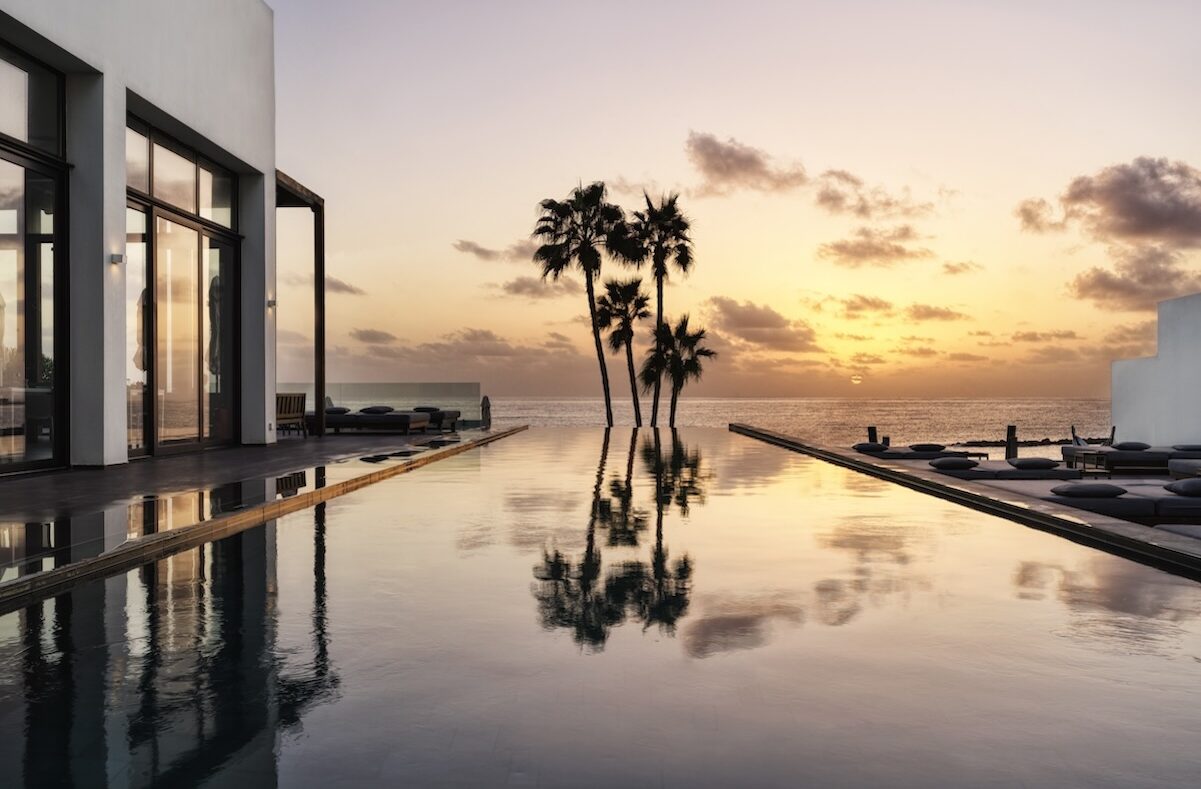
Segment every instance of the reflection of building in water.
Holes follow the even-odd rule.
[[[334,692],[337,683],[328,658],[325,633],[323,508],[318,508],[314,560],[313,641],[311,649],[282,656],[277,653],[275,624],[277,603],[275,523],[145,565],[130,573],[90,584],[0,619],[0,628],[15,628],[14,653],[0,655],[0,702],[13,722],[23,720],[25,738],[10,737],[0,745],[10,785],[83,786],[193,786],[210,778],[253,775],[255,785],[276,785],[275,754],[280,728],[296,723],[305,710]]]

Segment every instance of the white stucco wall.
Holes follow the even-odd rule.
[[[107,265],[110,254],[125,252],[124,128],[129,110],[240,175],[239,231],[245,238],[242,247],[242,436],[245,443],[273,442],[275,370],[274,318],[264,304],[275,292],[275,131],[273,14],[262,0],[0,0],[0,36],[67,74],[68,160],[73,166],[70,177],[71,365],[71,463],[79,465],[113,464],[126,461],[125,270]]]
[[[1169,445],[1183,443],[1201,443],[1201,352],[1196,339],[1201,337],[1201,293],[1162,302],[1158,306],[1157,355],[1149,358],[1115,361],[1112,367],[1112,417],[1119,440],[1143,441],[1155,445]]]

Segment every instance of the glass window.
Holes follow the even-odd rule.
[[[149,142],[146,136],[131,128],[126,128],[126,163],[127,187],[139,190],[145,193],[149,193]]]
[[[140,210],[127,207],[126,274],[126,350],[128,430],[128,449],[132,456],[147,451],[146,418],[148,403],[146,395],[148,361],[146,344],[147,338],[146,326],[150,308],[147,287],[147,214]]]
[[[155,225],[156,328],[156,360],[155,373],[157,434],[159,443],[200,440],[200,427],[199,334],[199,235],[197,231],[159,217]]]
[[[202,164],[199,169],[200,216],[228,228],[232,227],[233,187],[233,179],[230,174],[217,168]]]
[[[196,213],[196,166],[194,162],[157,143],[153,147],[153,194],[158,198],[191,213]]]
[[[61,80],[57,74],[9,50],[0,48],[0,132],[48,152],[61,156],[60,106],[61,102]]]
[[[54,324],[54,218],[56,199],[56,180],[0,159],[0,465],[54,460],[56,420]]]
[[[230,442],[234,437],[234,331],[234,293],[235,271],[233,265],[234,247],[226,242],[209,236],[205,241],[202,278],[204,305],[202,312],[204,351],[202,362],[204,393],[202,422],[205,426],[205,438],[217,442]]]
[[[0,132],[8,135],[24,142],[28,142],[28,73],[5,60],[0,60]]]

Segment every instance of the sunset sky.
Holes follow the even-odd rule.
[[[269,0],[276,13],[278,166],[325,197],[328,215],[330,377],[343,381],[481,381],[492,395],[597,395],[596,365],[579,276],[548,287],[529,258],[529,237],[541,198],[562,198],[576,183],[604,180],[622,207],[639,208],[642,192],[677,191],[694,228],[696,268],[667,288],[667,314],[688,313],[708,328],[719,356],[693,394],[743,396],[1106,396],[1110,359],[1154,353],[1154,301],[1201,289],[1201,106],[1197,90],[1201,3],[711,2],[445,2]],[[307,215],[280,211],[280,381],[306,379],[312,331],[306,286]],[[622,359],[609,357],[616,393],[626,392]],[[609,263],[605,276],[631,275]]]

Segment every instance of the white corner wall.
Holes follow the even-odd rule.
[[[275,123],[273,13],[262,0],[0,0],[0,37],[67,74],[67,159],[73,167],[70,176],[70,462],[74,465],[102,465],[126,462],[125,315],[125,271],[107,264],[110,255],[125,253],[125,196],[124,139],[127,112],[131,111],[237,173],[240,180],[239,231],[242,235],[242,438],[245,443],[274,442],[275,336],[274,316],[266,310],[265,299],[275,292]]]
[[[1158,306],[1157,355],[1153,357],[1115,361],[1112,366],[1112,418],[1118,440],[1142,441],[1156,446],[1186,443],[1201,443],[1201,348],[1196,340],[1201,337],[1201,293],[1161,302]]]

